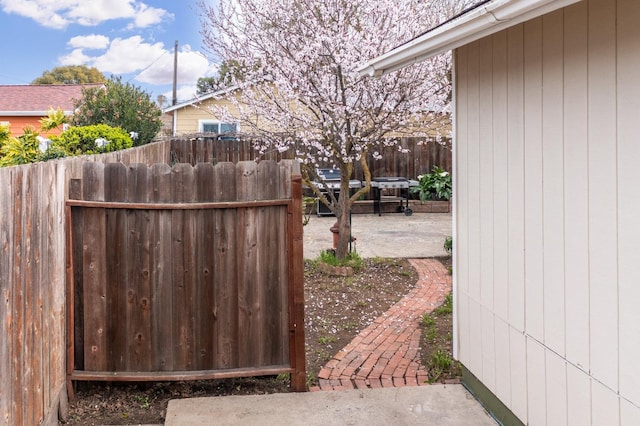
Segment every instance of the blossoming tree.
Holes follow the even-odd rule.
[[[366,160],[369,154],[379,159],[382,146],[396,146],[399,136],[434,136],[440,129],[450,100],[450,55],[445,55],[419,63],[381,78],[361,77],[357,70],[369,60],[417,36],[460,11],[468,0],[220,0],[215,6],[201,2],[202,33],[205,45],[221,61],[233,60],[242,65],[242,78],[232,82],[239,89],[230,96],[234,111],[214,111],[225,119],[239,122],[242,133],[251,135],[261,151],[276,149],[283,151],[293,148],[302,163],[303,179],[338,218],[339,236],[336,254],[340,259],[348,253],[350,234],[349,210],[354,202],[370,190],[371,176]],[[318,162],[333,164],[341,173],[340,196],[313,184]],[[349,184],[356,163],[361,165],[365,178],[363,187],[350,195]]]

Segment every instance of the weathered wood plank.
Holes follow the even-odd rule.
[[[259,209],[258,228],[260,242],[258,252],[263,268],[259,273],[262,283],[263,290],[260,295],[261,299],[259,302],[262,307],[262,316],[259,321],[263,328],[262,337],[265,342],[263,365],[268,365],[281,363],[281,350],[286,335],[281,335],[281,322],[284,318],[283,311],[286,307],[286,300],[281,300],[280,288],[287,284],[281,281],[282,274],[279,259],[286,256],[286,246],[282,245],[280,236],[286,234],[285,227],[281,227],[279,218],[283,212],[286,216],[286,208],[266,207]],[[278,185],[280,168],[275,161],[263,161],[257,167],[257,180],[259,184],[260,198],[267,199],[274,199],[278,197],[279,189]]]
[[[106,271],[106,248],[104,238],[106,230],[106,223],[105,212],[100,209],[89,209],[84,212],[82,249],[83,275],[82,279],[84,303],[84,369],[100,371],[107,369],[107,342],[106,338],[107,296]],[[104,200],[104,163],[83,163],[83,198],[91,200]]]
[[[151,351],[150,304],[151,299],[149,278],[150,274],[149,255],[149,219],[148,212],[143,210],[128,211],[127,218],[128,234],[127,249],[131,262],[128,269],[128,274],[126,308],[127,326],[126,331],[129,348],[127,367],[127,371],[145,371],[151,369]],[[148,202],[148,166],[138,163],[130,165],[127,171],[128,201],[133,202]]]
[[[123,210],[116,210],[106,209],[106,244],[109,260],[107,264],[107,307],[109,314],[107,331],[108,353],[108,370],[125,371],[126,367],[128,337],[125,331],[124,322],[126,315],[127,272],[129,255],[127,248],[128,229],[127,224],[127,213]],[[121,162],[105,164],[105,181],[109,183],[105,185],[105,201],[127,201],[127,167]]]
[[[24,378],[24,323],[25,308],[24,287],[25,242],[24,227],[25,207],[24,192],[25,180],[24,171],[28,168],[20,167],[15,170],[12,181],[14,202],[13,211],[14,222],[13,243],[14,247],[13,266],[13,275],[10,280],[12,284],[12,299],[10,303],[12,308],[11,321],[12,334],[10,354],[11,360],[11,369],[14,377],[11,406],[14,424],[22,424],[26,421],[22,408],[27,402],[23,390],[30,385]]]
[[[14,199],[14,182],[12,178],[14,169],[0,169],[0,377],[8,378],[7,383],[14,378],[11,359],[13,318],[12,317],[13,308],[12,304],[13,276],[12,272],[14,251],[14,235],[13,237],[15,218]],[[13,386],[0,386],[0,423],[7,424],[13,424],[13,419],[11,406],[13,398]]]
[[[41,240],[40,223],[40,194],[41,163],[26,169],[25,177],[24,206],[25,226],[24,231],[26,236],[24,257],[26,261],[24,273],[24,299],[25,303],[24,332],[25,336],[23,351],[23,379],[26,385],[23,389],[24,402],[22,409],[26,424],[38,424],[42,421],[44,411],[41,386],[37,386],[36,383],[41,383],[42,375],[41,328],[41,311],[40,300],[41,284],[39,280],[38,272],[40,265]]]
[[[189,370],[193,368],[194,352],[194,319],[191,312],[194,301],[193,286],[192,278],[195,266],[195,259],[192,249],[195,231],[192,227],[191,215],[187,212],[177,210],[172,212],[172,258],[174,315],[173,320],[174,346],[174,368],[180,370]],[[176,164],[172,170],[172,186],[174,198],[181,202],[192,201],[194,180],[193,168],[188,164]]]
[[[261,261],[257,253],[258,239],[257,225],[258,213],[255,209],[239,209],[238,214],[236,233],[238,265],[238,326],[239,364],[241,368],[252,365],[261,365],[263,361],[264,342],[261,338],[261,327],[258,322],[261,317],[263,308],[260,303],[262,278],[259,273],[262,266]],[[238,200],[252,200],[258,198],[257,187],[257,165],[253,162],[244,162],[236,164],[236,188]]]
[[[238,290],[237,281],[238,277],[237,240],[236,236],[238,209],[226,209],[215,215],[214,230],[214,267],[216,282],[214,290],[213,312],[214,358],[215,362],[214,368],[226,369],[239,367],[238,302]],[[235,166],[228,161],[215,165],[215,176],[213,181],[214,193],[213,201],[230,201],[236,199],[236,173]]]
[[[196,269],[195,282],[196,286],[195,311],[195,346],[198,359],[193,368],[201,370],[213,368],[214,345],[215,337],[213,322],[214,290],[215,280],[214,258],[215,254],[214,246],[215,220],[216,210],[199,210],[196,215],[196,234],[199,236],[194,247],[196,255]],[[199,202],[213,201],[214,196],[214,166],[210,163],[198,163],[195,168],[195,200]]]
[[[292,178],[292,200],[288,215],[288,261],[289,315],[290,345],[290,364],[294,371],[291,376],[291,385],[294,390],[301,392],[306,390],[305,349],[304,316],[304,286],[303,243],[302,206],[302,187],[301,176],[296,174]]]
[[[172,257],[171,212],[164,210],[150,212],[151,219],[150,224],[152,231],[150,235],[150,262],[152,266],[151,273],[151,290],[152,294],[151,303],[152,350],[155,358],[153,368],[158,371],[170,370],[174,368],[173,355],[173,335],[171,329],[173,310],[172,273]],[[151,182],[153,193],[150,201],[161,203],[172,201],[171,184],[171,168],[165,164],[153,164],[151,171]]]

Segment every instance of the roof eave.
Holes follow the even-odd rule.
[[[583,0],[496,0],[482,5],[455,19],[439,27],[370,61],[357,70],[362,76],[381,76],[445,52],[459,47],[517,24],[578,2]]]
[[[44,111],[0,111],[0,116],[4,117],[9,116],[47,116],[50,111],[50,110],[46,111],[42,110]],[[72,115],[74,111],[69,111],[65,110],[64,112],[63,110],[64,115]]]

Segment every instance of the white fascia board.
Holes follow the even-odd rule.
[[[433,30],[370,61],[358,70],[362,76],[380,76],[424,60],[450,50],[454,49],[512,26],[583,0],[496,0],[471,10],[467,13]]]

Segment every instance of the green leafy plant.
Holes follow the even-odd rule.
[[[431,172],[423,175],[418,176],[418,186],[412,187],[410,190],[411,193],[418,194],[421,202],[423,203],[428,200],[450,200],[452,193],[452,182],[451,175],[445,170],[437,166],[434,166]]]
[[[453,241],[451,236],[449,236],[445,238],[443,245],[443,249],[450,255],[452,254],[453,248]]]
[[[128,83],[123,83],[120,77],[113,77],[105,82],[104,87],[89,87],[83,90],[82,98],[74,103],[76,110],[73,117],[73,124],[77,126],[83,126],[103,124],[122,128],[126,133],[134,135],[134,146],[142,145],[150,142],[158,133],[162,125],[161,120],[161,111],[149,95],[141,89]]]
[[[426,313],[422,316],[421,321],[421,325],[424,327],[431,327],[435,325],[435,319],[428,313]]]
[[[326,345],[337,342],[335,336],[322,336],[320,338],[319,336],[318,342],[321,344]]]
[[[71,127],[60,135],[51,137],[51,144],[45,155],[50,151],[52,156],[64,153],[68,156],[72,156],[86,154],[94,154],[114,151],[129,148],[133,146],[133,142],[129,134],[120,128],[115,128],[105,124],[99,124],[89,126]]]
[[[325,263],[332,266],[347,266],[352,267],[355,271],[364,267],[364,262],[360,256],[354,251],[349,252],[346,257],[342,259],[338,259],[333,252],[329,251],[322,251],[318,257],[317,261]]]
[[[444,350],[440,349],[434,352],[433,352],[429,360],[430,382],[434,382],[438,380],[442,374],[450,370],[453,364],[453,359],[449,353]]]
[[[453,310],[453,300],[452,293],[449,293],[445,298],[445,300],[443,304],[435,309],[434,309],[433,313],[436,315],[441,315],[452,314]]]
[[[16,137],[10,137],[3,142],[0,151],[0,167],[27,164],[37,162],[41,153],[37,139],[38,133],[32,126],[25,126],[23,135]]]

